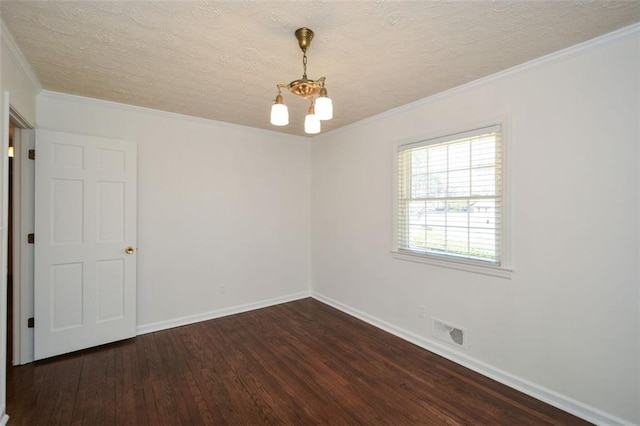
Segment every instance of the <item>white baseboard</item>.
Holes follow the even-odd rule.
[[[0,417],[0,426],[3,426],[7,424],[9,420],[10,417],[5,413]]]
[[[436,341],[420,336],[379,319],[359,310],[312,291],[311,297],[396,336],[492,379],[585,420],[600,425],[634,425],[630,422],[566,396],[492,366],[446,346]]]
[[[289,295],[231,307],[216,310],[154,323],[137,326],[136,335],[140,335],[182,326],[240,313],[306,298],[311,296],[310,292],[306,291]]]

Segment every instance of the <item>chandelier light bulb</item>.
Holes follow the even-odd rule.
[[[327,95],[327,90],[323,87],[320,92],[319,97],[315,101],[315,108],[316,114],[320,120],[328,120],[332,119],[333,115],[333,110],[332,101]]]
[[[319,119],[315,113],[313,103],[309,108],[308,113],[305,118],[305,133],[310,134],[316,134],[320,132],[321,128],[321,124]]]
[[[277,126],[285,126],[289,124],[289,119],[288,108],[284,103],[282,95],[278,94],[276,98],[275,102],[272,106],[271,113],[271,124]]]

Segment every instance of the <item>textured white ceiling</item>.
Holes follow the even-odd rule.
[[[327,77],[326,86],[334,103],[334,119],[323,123],[323,132],[334,129],[482,77],[640,21],[640,2],[636,1],[222,1],[24,1],[1,0],[0,11],[3,20],[45,89],[207,118],[232,123],[302,135],[307,102],[284,92],[291,118],[289,127],[274,127],[269,124],[269,110],[277,92],[275,83],[287,83],[302,76],[302,56],[293,33],[298,27],[307,26],[316,33],[308,53],[308,78]]]

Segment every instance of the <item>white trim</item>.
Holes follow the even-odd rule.
[[[502,278],[510,279],[513,271],[507,268],[472,263],[461,260],[457,260],[449,258],[444,258],[440,259],[433,256],[418,254],[419,253],[413,254],[409,252],[401,252],[397,250],[392,250],[391,253],[392,257],[396,259],[421,263],[458,270]]]
[[[28,79],[36,90],[36,92],[42,91],[42,86],[28,62],[12,36],[3,20],[0,18],[0,25],[2,33],[2,39],[7,47],[9,52],[15,63]]]
[[[637,297],[636,313],[637,323],[636,334],[637,344],[640,345],[640,318],[638,318],[640,311],[640,283],[636,282],[637,292],[636,291]],[[640,151],[637,151],[636,166],[636,174],[637,184],[636,188],[640,188],[640,174],[637,173],[637,165],[640,164]],[[636,137],[640,136],[640,115],[640,111],[638,111],[635,133]],[[640,251],[637,251],[636,257],[637,255],[636,277],[640,276]],[[637,227],[636,236],[636,249],[640,244],[640,227]],[[638,420],[638,424],[640,424],[640,402],[636,406],[636,417]],[[640,392],[640,374],[638,374],[636,381],[637,388]],[[637,48],[640,44],[640,34],[636,43]],[[640,197],[640,190],[635,193],[635,197]],[[636,224],[640,223],[640,218]],[[636,98],[637,103],[638,98]]]
[[[0,426],[3,426],[7,424],[10,418],[6,413],[2,413],[1,417],[0,418]]]
[[[35,127],[16,110],[12,107],[10,105],[10,120],[13,121],[14,125],[17,127],[24,129],[31,129]]]
[[[632,426],[632,423],[596,408],[517,376],[485,363],[466,354],[433,340],[422,337],[359,310],[312,291],[311,297],[378,328],[465,367],[569,413],[595,424],[618,425]]]
[[[33,362],[33,329],[28,328],[27,321],[32,314],[33,298],[33,245],[27,243],[26,239],[17,237],[33,233],[33,166],[27,158],[28,149],[34,148],[34,130],[24,127],[29,124],[16,117],[15,111],[10,108],[10,120],[14,125],[14,156],[12,160],[13,167],[11,179],[12,183],[13,199],[12,223],[13,241],[13,302],[13,352],[11,360],[12,365],[20,365]]]
[[[310,143],[312,138],[270,130],[231,123],[200,117],[187,115],[145,107],[92,98],[63,93],[46,90],[42,90],[38,95],[39,98],[48,98],[59,101],[71,101],[75,103],[82,103],[87,105],[117,109],[124,111],[145,114],[162,118],[175,119],[209,125],[214,125],[226,128],[264,134],[267,133],[273,136],[277,136],[282,139]]]
[[[14,321],[18,326],[20,337],[19,357],[14,358],[14,365],[23,365],[34,361],[34,329],[27,326],[28,317],[33,316],[34,300],[34,244],[28,244],[25,238],[16,238],[19,243],[20,250],[15,253],[14,259],[19,260],[19,282],[16,278],[14,269],[14,294],[19,294],[20,304],[19,317],[14,310]],[[34,232],[34,194],[35,162],[28,160],[28,149],[35,149],[35,129],[20,128],[20,139],[16,144],[17,150],[14,159],[14,176],[19,183],[19,188],[14,194],[14,205],[19,205],[20,212],[19,229],[14,235],[23,236]],[[19,292],[15,290],[19,288]]]
[[[491,133],[503,133],[503,123],[507,119],[496,120],[496,124],[470,129],[454,133],[444,134],[434,137],[421,138],[412,142],[407,142],[399,144],[397,147],[398,152],[429,146],[445,142],[450,142],[462,139],[467,139],[481,135]]]
[[[8,150],[10,115],[10,95],[8,91],[3,92],[2,120],[2,134],[0,152],[0,168],[1,172],[0,179],[0,195],[2,209],[0,213],[0,293],[1,297],[0,302],[0,328],[4,337],[0,341],[0,412],[4,416],[6,411],[7,391],[7,341],[6,337],[7,323],[7,299],[8,245],[7,229],[8,217],[8,194],[9,190],[8,181]]]
[[[13,238],[11,250],[13,254],[12,265],[12,277],[13,299],[7,302],[12,304],[13,340],[13,353],[6,355],[12,357],[7,361],[12,365],[20,364],[21,356],[22,340],[23,336],[22,332],[23,318],[21,298],[22,294],[22,267],[21,263],[22,251],[22,225],[23,218],[21,212],[22,203],[21,186],[21,165],[22,156],[21,151],[22,143],[21,128],[15,126],[13,143],[14,151],[14,156],[8,160],[12,163],[12,172],[9,177],[9,182],[13,196],[13,201],[9,207],[12,209],[11,213],[12,221],[7,225],[11,227]]]
[[[478,79],[400,106],[361,120],[327,132],[320,135],[316,135],[313,139],[319,139],[326,137],[335,135],[376,122],[386,117],[391,117],[408,110],[435,102],[443,98],[468,91],[477,87],[485,85],[497,80],[553,62],[560,61],[596,46],[628,36],[636,33],[640,33],[640,22],[592,39],[546,55]]]
[[[154,332],[187,325],[236,314],[298,300],[310,297],[312,293],[305,291],[275,298],[235,306],[202,313],[144,325],[138,326],[136,335],[141,335]]]

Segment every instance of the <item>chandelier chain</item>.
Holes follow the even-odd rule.
[[[307,80],[307,60],[306,51],[304,51],[303,54],[303,79]]]

